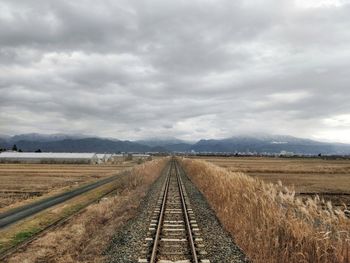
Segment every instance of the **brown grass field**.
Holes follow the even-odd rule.
[[[40,198],[46,197],[81,185],[90,182],[113,175],[122,170],[130,168],[136,164],[133,162],[112,165],[82,165],[68,164],[64,165],[58,164],[0,164],[0,212],[4,212],[6,210]]]
[[[277,184],[280,180],[283,185],[295,190],[296,194],[305,197],[309,197],[317,194],[324,199],[332,201],[334,205],[339,206],[345,204],[350,208],[350,160],[327,160],[315,158],[274,158],[252,157],[199,157],[204,160],[225,168],[233,172],[243,172],[253,177],[259,178],[265,181]]]

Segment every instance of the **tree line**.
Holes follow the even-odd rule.
[[[23,152],[22,149],[18,148],[16,144],[14,144],[11,149],[11,151],[19,152]],[[0,148],[0,152],[8,151],[9,149],[4,148]],[[40,152],[38,153],[42,152],[41,149],[38,149],[34,152]]]

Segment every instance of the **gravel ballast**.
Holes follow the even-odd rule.
[[[139,210],[138,215],[129,221],[121,230],[117,232],[113,238],[109,248],[106,252],[107,256],[106,262],[121,263],[134,263],[138,261],[138,258],[141,253],[143,243],[147,233],[151,216],[165,180],[169,165],[167,165],[163,171],[161,176],[155,181],[147,194],[144,199],[141,203],[138,209]]]
[[[223,228],[216,217],[214,211],[211,209],[203,196],[188,178],[181,168],[182,179],[186,189],[187,194],[191,201],[191,205],[203,238],[205,245],[205,249],[208,254],[206,258],[212,263],[241,263],[246,262],[244,253],[236,246],[227,232]],[[107,262],[120,263],[125,263],[138,262],[139,255],[141,255],[142,245],[146,236],[152,214],[164,183],[167,171],[169,166],[167,166],[162,175],[156,181],[140,205],[138,215],[127,223],[121,230],[116,233],[107,251]]]

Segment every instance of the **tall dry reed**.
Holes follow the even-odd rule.
[[[234,238],[236,242],[253,262],[270,263],[292,263],[297,262],[330,263],[334,262],[345,263],[350,262],[350,221],[341,210],[334,208],[331,203],[324,202],[318,198],[310,199],[305,202],[296,197],[294,192],[282,186],[282,184],[277,185],[269,184],[241,173],[232,172],[204,161],[183,159],[182,163],[190,178],[205,196],[221,222]]]

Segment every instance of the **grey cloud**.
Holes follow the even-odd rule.
[[[163,1],[159,0],[143,1],[110,0],[98,1],[20,1],[0,0],[0,133],[47,132],[78,132],[125,139],[160,136],[176,136],[186,139],[200,139],[197,137],[224,137],[239,133],[259,131],[309,137],[317,136],[327,141],[327,133],[334,138],[337,131],[331,120],[350,113],[348,84],[350,79],[350,35],[347,30],[350,25],[350,5],[333,6],[329,5],[307,8],[298,5],[297,1],[220,1]],[[350,131],[349,122],[343,122],[338,140],[350,142],[344,135],[346,129]]]

